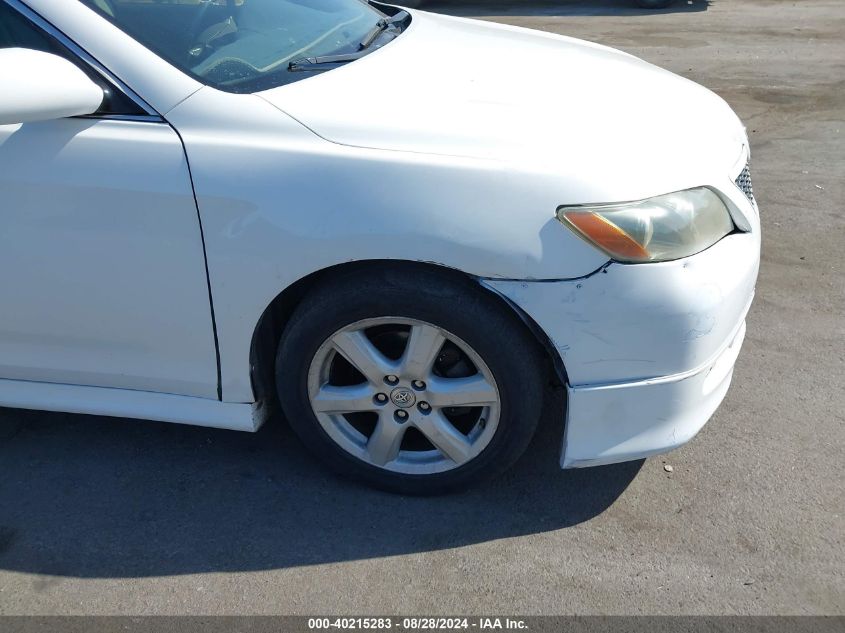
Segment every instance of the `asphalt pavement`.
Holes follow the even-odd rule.
[[[558,32],[615,46],[704,84],[726,98],[748,125],[753,151],[753,176],[764,228],[763,264],[746,340],[727,399],[703,432],[682,450],[643,462],[577,471],[558,471],[561,394],[548,392],[542,430],[522,462],[504,478],[464,494],[428,499],[405,498],[371,491],[327,475],[301,448],[285,425],[271,425],[253,435],[147,422],[0,409],[0,614],[640,614],[843,614],[845,610],[843,527],[845,445],[845,269],[845,4],[840,0],[691,0],[657,12],[642,11],[626,0],[564,2],[433,2],[432,10]]]

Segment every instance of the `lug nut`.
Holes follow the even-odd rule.
[[[388,399],[387,395],[383,393],[377,393],[374,398],[377,403],[382,404],[386,403]]]
[[[425,382],[424,382],[420,380],[415,380],[412,382],[412,386],[417,390],[421,390],[419,391],[425,390],[426,386]]]
[[[418,406],[421,411],[424,412],[428,412],[431,410],[431,406],[427,402],[423,401],[421,402],[420,402]]]
[[[384,378],[384,380],[387,384],[394,385],[398,383],[399,382],[399,378],[397,376],[393,375],[389,375]]]
[[[407,411],[403,410],[397,410],[394,415],[396,420],[400,422],[404,422],[408,419],[408,415]]]

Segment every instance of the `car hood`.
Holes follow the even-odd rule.
[[[673,182],[680,187],[696,167],[724,174],[735,165],[747,141],[742,125],[723,99],[701,86],[620,51],[568,37],[485,22],[414,12],[412,24],[399,38],[353,63],[259,94],[326,140],[349,146],[504,161],[518,166],[580,174],[593,179],[612,173],[628,183],[617,194],[634,197],[664,190]]]

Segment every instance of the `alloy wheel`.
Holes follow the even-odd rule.
[[[440,327],[423,321],[397,317],[384,317],[358,321],[338,330],[321,345],[310,364],[307,386],[311,407],[323,430],[341,448],[372,466],[404,474],[430,474],[448,471],[468,463],[482,452],[494,436],[499,422],[500,398],[496,381],[483,359],[463,340]]]

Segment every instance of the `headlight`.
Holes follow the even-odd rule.
[[[660,196],[637,202],[589,206],[561,206],[557,211],[558,219],[586,240],[604,251],[615,260],[622,262],[648,262],[672,260],[689,256],[710,247],[735,229],[729,212],[721,198],[709,188],[703,187]]]

